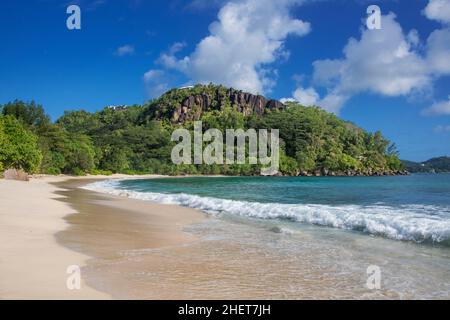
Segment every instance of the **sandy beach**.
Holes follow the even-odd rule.
[[[33,179],[29,182],[25,182],[0,180],[0,299],[102,299],[109,298],[109,295],[93,290],[82,283],[81,290],[67,290],[66,281],[68,276],[66,272],[68,267],[72,265],[84,266],[88,257],[65,248],[57,244],[54,235],[67,227],[67,223],[62,218],[75,212],[68,205],[56,200],[56,187],[50,184],[51,182],[62,181],[67,178],[56,178]]]
[[[91,288],[85,281],[84,271],[87,261],[93,256],[105,257],[109,254],[113,255],[123,247],[134,246],[138,248],[145,243],[145,247],[180,244],[193,240],[190,236],[180,231],[184,224],[202,218],[201,214],[193,210],[185,209],[184,215],[179,217],[180,212],[164,205],[164,210],[157,205],[142,221],[138,221],[127,215],[130,223],[136,222],[136,228],[145,228],[152,224],[153,230],[143,230],[147,237],[134,239],[133,234],[137,229],[118,230],[120,219],[114,221],[117,215],[130,213],[130,203],[126,201],[116,201],[122,205],[100,217],[106,219],[106,223],[94,220],[90,230],[79,233],[79,223],[91,223],[85,217],[92,218],[89,214],[82,215],[78,210],[92,210],[85,198],[91,192],[75,189],[79,185],[88,183],[93,177],[74,178],[62,177],[36,177],[27,182],[0,180],[0,299],[111,299],[111,294]],[[68,277],[67,268],[73,265],[79,266],[81,270],[81,288],[77,290],[68,290],[66,283]],[[70,189],[74,198],[70,204],[66,202],[63,185]],[[141,211],[147,212],[152,204],[135,202],[136,207],[141,206]],[[116,178],[125,178],[121,174],[110,177],[95,177],[95,179]],[[98,196],[93,201],[105,202],[105,198]],[[158,223],[140,224],[144,220]],[[108,221],[115,226],[108,229]],[[92,256],[85,253],[92,252]],[[122,240],[127,238],[129,242]],[[94,219],[99,218],[96,214]]]
[[[0,181],[0,299],[330,299],[389,299],[448,298],[448,252],[446,248],[420,245],[331,228],[321,228],[305,224],[290,233],[280,232],[282,228],[290,226],[288,221],[250,219],[232,215],[217,216],[186,207],[164,204],[86,190],[82,186],[100,180],[131,177],[120,175],[104,177],[34,177],[30,182]],[[381,266],[383,271],[383,287],[379,290],[370,290],[366,287],[367,275],[366,268],[371,265]],[[69,276],[67,268],[74,265],[79,266],[81,271],[81,290],[69,290],[66,284]],[[131,178],[154,178],[157,176],[135,176]]]

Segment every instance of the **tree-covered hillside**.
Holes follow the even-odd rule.
[[[409,172],[416,173],[430,173],[450,172],[450,157],[443,156],[441,157],[433,158],[421,163],[409,161],[402,161],[405,167]]]
[[[32,150],[33,140],[39,156],[33,158],[33,165],[6,159],[0,150],[0,163],[4,168],[13,167],[35,172],[54,174],[65,173],[73,174],[118,172],[125,173],[196,174],[256,175],[260,173],[260,165],[174,165],[171,161],[171,150],[175,144],[170,138],[174,129],[183,127],[192,130],[194,121],[199,120],[203,121],[203,131],[210,128],[227,129],[279,129],[281,142],[280,161],[281,173],[287,175],[377,175],[402,173],[403,168],[393,145],[382,136],[380,132],[370,133],[317,107],[305,107],[295,103],[282,104],[278,101],[221,86],[209,85],[181,89],[174,89],[142,106],[133,106],[116,110],[108,108],[92,113],[81,110],[67,111],[55,123],[51,122],[41,106],[16,100],[1,107],[2,121],[10,121],[13,117],[22,130],[32,137],[26,148]],[[6,141],[0,129],[1,150]]]

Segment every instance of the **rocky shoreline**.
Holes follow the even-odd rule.
[[[332,171],[325,169],[320,170],[316,170],[312,172],[302,171],[297,174],[297,176],[305,176],[309,177],[316,176],[316,177],[323,176],[351,176],[349,177],[356,176],[399,176],[410,175],[409,171],[404,170],[392,171],[374,171],[370,170],[361,172],[361,171],[350,170],[342,171]]]

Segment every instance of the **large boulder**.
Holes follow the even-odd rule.
[[[4,179],[9,180],[30,181],[29,180],[28,174],[25,171],[16,169],[9,169],[4,171]]]
[[[266,109],[273,110],[283,110],[286,106],[278,100],[268,100],[264,97],[260,95],[256,95],[230,88],[225,93],[221,93],[218,88],[214,94],[202,93],[185,97],[177,108],[171,112],[171,123],[183,123],[187,121],[199,120],[204,112],[221,109],[226,101],[233,107],[241,113],[247,116],[254,114],[263,115]]]

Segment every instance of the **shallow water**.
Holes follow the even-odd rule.
[[[450,250],[448,246],[449,228],[450,175],[418,175],[407,177],[348,178],[192,178],[147,180],[98,183],[89,188],[140,199],[179,204],[201,209],[211,214],[211,219],[187,227],[185,231],[197,235],[200,240],[187,245],[154,249],[122,250],[118,263],[125,265],[127,284],[134,288],[131,296],[149,298],[238,298],[243,299],[276,298],[300,299],[304,298],[411,299],[450,298]],[[367,286],[368,266],[378,266],[381,272],[380,290],[370,290]],[[109,266],[104,264],[101,269],[108,270]]]
[[[269,220],[290,221],[285,227],[296,228],[300,224],[310,224],[359,231],[398,240],[408,240],[445,245],[450,241],[450,174],[384,177],[314,178],[233,177],[213,178],[204,177],[171,179],[107,181],[89,185],[92,189],[132,198],[170,204],[176,204],[199,209],[212,214],[224,214]]]

